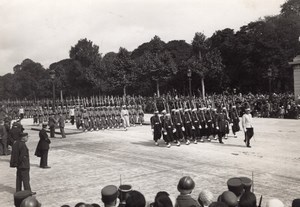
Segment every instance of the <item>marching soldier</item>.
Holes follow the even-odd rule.
[[[201,135],[200,132],[200,127],[201,127],[199,123],[199,120],[197,112],[197,108],[194,108],[192,111],[191,115],[192,123],[192,124],[194,128],[194,143],[197,144],[198,138],[199,140]]]
[[[126,105],[123,105],[121,112],[121,117],[123,122],[123,126],[126,131],[128,126],[129,127],[130,127],[129,118],[129,113],[127,109],[126,110]]]
[[[158,111],[156,111],[158,110],[154,111],[154,115],[150,118],[152,133],[153,131],[153,140],[155,141],[155,145],[157,146],[159,145],[157,141],[161,138],[161,134],[162,128],[160,117],[158,115]]]
[[[166,134],[165,134],[166,136],[164,138],[167,145],[167,148],[170,148],[171,147],[171,143],[173,140],[173,133],[174,133],[176,129],[175,129],[173,124],[172,121],[170,114],[169,113],[165,115],[164,120],[163,127],[164,125],[164,130]],[[179,145],[181,144],[177,145],[177,146],[181,146]]]
[[[228,127],[228,123],[229,119],[226,112],[226,108],[224,107],[222,111],[221,109],[216,122],[217,126],[218,134],[219,143],[224,144],[222,140],[223,137],[225,137],[226,131]]]
[[[183,125],[185,129],[185,134],[186,134],[185,138],[187,146],[190,142],[189,140],[192,139],[194,139],[192,131],[194,128],[193,124],[192,126],[192,121],[191,116],[189,110],[190,109],[185,109],[183,117]]]
[[[83,109],[83,115],[82,113],[83,123],[83,131],[86,132],[89,128],[89,115],[86,109]]]
[[[204,142],[204,139],[207,135],[207,124],[205,115],[204,110],[204,108],[200,108],[198,114],[199,119],[200,123],[200,131],[201,137],[200,142]]]
[[[239,123],[240,121],[236,108],[236,106],[232,106],[231,110],[229,114],[230,118],[230,122],[232,125],[232,131],[235,139],[236,138],[237,138],[236,132],[240,131]]]
[[[144,121],[144,112],[141,105],[139,105],[138,108],[138,113],[137,111],[138,115],[138,123],[141,125],[143,125]]]

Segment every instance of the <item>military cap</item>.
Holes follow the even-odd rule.
[[[186,176],[182,177],[179,181],[179,182],[177,186],[178,191],[184,194],[188,194],[191,193],[195,186],[195,182],[193,180],[190,176]]]
[[[116,186],[112,185],[107,185],[109,186],[106,186],[101,190],[102,200],[104,203],[109,203],[113,202],[117,199],[118,195],[118,188]]]
[[[230,178],[227,182],[228,190],[234,193],[237,197],[241,195],[243,191],[243,185],[241,179],[237,177],[233,177],[235,178]]]
[[[157,110],[155,110],[154,113],[157,114],[160,112]]]
[[[247,191],[250,191],[252,183],[252,180],[250,178],[246,177],[240,177],[241,180],[244,188],[246,192]]]
[[[192,111],[197,111],[197,108],[193,108]]]
[[[28,136],[28,133],[20,133],[22,134],[19,136],[24,137]]]
[[[236,108],[235,104],[234,106],[233,104],[232,108]]]
[[[47,126],[49,124],[47,122],[43,122],[42,125],[43,126]]]
[[[247,111],[248,111],[252,110],[249,108],[244,109]]]
[[[187,112],[190,110],[188,109],[186,109],[183,111]]]
[[[166,110],[162,110],[161,114],[162,113],[165,114],[166,112]]]

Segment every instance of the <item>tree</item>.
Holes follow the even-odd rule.
[[[205,96],[205,85],[204,81],[206,77],[215,77],[219,76],[222,72],[223,67],[221,55],[218,49],[216,48],[212,48],[211,46],[211,42],[207,39],[206,38],[204,34],[200,33],[196,33],[193,39],[192,43],[192,47],[193,55],[187,60],[186,65],[201,78],[202,94],[204,100]]]
[[[111,70],[112,71],[107,71],[109,75],[109,79],[111,83],[111,87],[115,88],[116,89],[122,87],[123,89],[123,95],[126,96],[127,92],[127,88],[134,84],[134,83],[137,78],[135,71],[136,67],[136,65],[135,61],[131,59],[130,52],[128,51],[124,48],[120,47],[119,51],[114,59],[114,68],[110,68]]]

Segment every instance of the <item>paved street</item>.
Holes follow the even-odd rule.
[[[223,146],[215,141],[181,146],[177,147],[166,148],[162,140],[159,147],[155,146],[152,140],[152,134],[149,125],[133,127],[126,132],[120,129],[75,134],[76,130],[74,126],[66,125],[66,132],[71,134],[65,139],[56,138],[52,139],[51,148],[49,154],[49,164],[52,169],[39,169],[39,158],[35,157],[34,153],[38,140],[38,131],[33,131],[32,119],[23,120],[22,123],[30,136],[27,144],[30,151],[31,167],[30,172],[32,190],[37,192],[37,198],[45,207],[58,206],[65,204],[74,205],[81,201],[89,203],[101,203],[101,188],[109,184],[120,185],[120,179],[123,184],[131,184],[133,188],[142,192],[148,201],[152,201],[157,192],[163,190],[169,192],[174,200],[178,194],[177,187],[178,180],[185,175],[189,175],[194,179],[196,186],[193,194],[196,198],[201,190],[208,189],[213,192],[215,199],[227,189],[226,182],[229,177],[246,176],[251,178],[253,171],[254,177],[254,190],[259,200],[260,195],[264,196],[263,204],[269,197],[276,197],[282,200],[289,207],[293,198],[299,197],[300,175],[300,153],[299,148],[300,140],[300,120],[266,119],[255,118],[254,122],[255,126],[255,136],[251,144],[253,148],[245,148],[242,131],[238,133],[238,138],[229,137]],[[15,190],[15,168],[9,168],[9,156],[0,156],[0,200],[1,206],[13,206],[13,194]]]

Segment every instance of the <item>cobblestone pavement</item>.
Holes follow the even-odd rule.
[[[89,203],[101,203],[101,189],[108,184],[120,185],[120,179],[123,184],[131,184],[134,189],[141,191],[149,202],[153,200],[156,193],[162,190],[169,192],[173,201],[178,194],[177,189],[178,180],[185,175],[190,175],[197,184],[192,196],[196,197],[202,189],[208,189],[213,192],[215,199],[227,189],[226,182],[229,177],[246,176],[251,178],[253,171],[254,177],[254,189],[257,196],[264,195],[263,206],[265,201],[271,197],[276,197],[282,200],[289,207],[293,198],[299,197],[300,175],[300,153],[299,149],[300,137],[300,120],[268,119],[259,119],[254,119],[255,127],[255,136],[251,144],[253,148],[246,148],[243,141],[243,132],[238,132],[238,138],[229,137],[223,146],[215,141],[188,145],[183,144],[179,147],[166,148],[161,139],[160,146],[154,146],[150,125],[133,127],[126,131],[119,129],[73,134],[77,131],[74,126],[66,124],[66,132],[71,134],[65,139],[53,138],[49,155],[49,164],[52,169],[39,169],[39,158],[34,156],[34,151],[38,141],[38,131],[29,130],[34,127],[31,120],[23,120],[22,123],[30,136],[27,144],[30,151],[31,167],[30,172],[32,190],[37,192],[37,198],[45,207],[58,206],[65,204],[74,205],[81,201]],[[8,167],[10,156],[0,156],[0,204],[5,207],[13,206],[13,194],[15,190],[15,177],[16,169]]]

